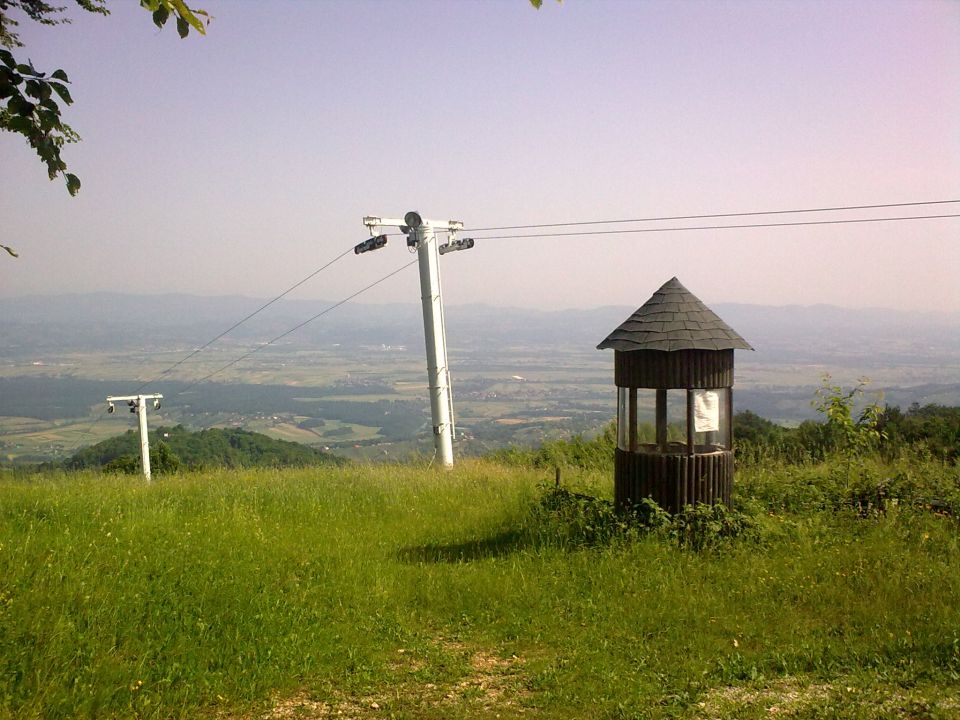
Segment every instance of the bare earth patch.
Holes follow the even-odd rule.
[[[262,720],[367,720],[378,717],[388,717],[395,712],[423,711],[427,716],[442,717],[455,708],[459,713],[470,711],[484,717],[508,717],[526,713],[518,701],[527,695],[519,681],[523,660],[515,656],[505,658],[480,650],[471,652],[460,643],[441,639],[434,644],[445,653],[467,658],[470,671],[456,681],[441,683],[404,681],[383,693],[359,697],[335,696],[320,700],[304,692],[277,702],[272,709],[262,716]],[[394,670],[418,673],[427,667],[426,661],[405,650],[398,650],[398,660],[391,663]]]
[[[859,687],[839,681],[832,683],[816,683],[800,677],[792,677],[772,681],[763,686],[732,686],[711,690],[697,706],[695,717],[699,719],[752,718],[766,717],[777,718],[808,717],[810,710],[832,708],[856,708],[860,717],[881,720],[909,720],[920,717],[945,718],[960,717],[960,691],[940,688]]]
[[[306,692],[281,700],[261,720],[367,720],[390,717],[444,718],[451,717],[499,718],[536,717],[538,711],[527,703],[529,692],[523,686],[523,659],[513,656],[505,658],[483,650],[468,649],[462,643],[440,639],[433,644],[445,654],[467,661],[469,671],[457,679],[443,684],[411,680],[395,683],[381,693],[356,697],[337,694],[319,701]],[[918,717],[933,720],[960,718],[960,687],[944,688],[931,685],[906,689],[893,685],[855,685],[855,681],[838,678],[831,682],[816,682],[806,677],[788,677],[753,685],[714,688],[689,710],[692,720],[746,720],[820,717],[823,710],[840,711],[840,717],[856,717],[865,720],[913,720]],[[424,659],[411,657],[410,651],[400,650],[393,669],[415,674],[429,667]]]
[[[789,678],[773,682],[762,688],[732,686],[711,690],[699,705],[704,717],[728,717],[730,713],[745,709],[763,709],[772,716],[788,717],[810,707],[823,704],[830,696],[832,689],[830,685],[802,683],[799,679]]]

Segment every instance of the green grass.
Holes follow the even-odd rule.
[[[160,479],[149,487],[128,477],[77,474],[27,480],[0,477],[0,718],[232,718],[291,717],[506,718],[762,718],[951,718],[960,715],[960,554],[957,519],[906,504],[860,514],[822,502],[800,489],[827,482],[830,469],[751,470],[737,477],[757,532],[697,554],[656,533],[589,546],[565,540],[536,508],[546,474],[477,460],[452,470],[400,465],[278,472],[204,473]],[[889,472],[913,472],[914,481],[957,488],[957,470],[928,463]],[[609,494],[611,481],[605,474],[570,476],[576,489]],[[774,503],[778,486],[791,503]]]

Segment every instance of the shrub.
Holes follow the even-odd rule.
[[[572,548],[593,547],[637,539],[650,534],[674,542],[680,547],[696,551],[716,549],[728,541],[757,534],[757,523],[748,515],[738,510],[732,510],[721,504],[685,506],[682,511],[672,516],[651,499],[645,498],[628,511],[616,511],[613,501],[573,492],[561,487],[551,487],[542,495],[532,511],[528,528],[537,543]]]
[[[737,510],[732,510],[721,504],[710,505],[699,503],[693,506],[688,505],[675,515],[665,529],[668,535],[675,540],[679,546],[697,551],[715,549],[726,541],[741,537],[755,536],[757,531],[757,523],[749,516]]]

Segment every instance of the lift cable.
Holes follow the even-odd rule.
[[[191,388],[207,380],[287,336],[308,324],[316,320],[360,295],[368,291],[409,267],[418,262],[418,260],[414,260],[403,265],[377,280],[293,327],[263,344],[258,346],[205,376],[192,382],[175,393],[174,396],[179,396]]]
[[[943,214],[935,215],[846,219],[811,221],[783,222],[705,226],[682,226],[678,227],[605,230],[593,230],[481,236],[473,238],[477,240],[506,239],[544,238],[560,237],[650,233],[695,231],[761,228],[848,224],[951,218],[958,218],[960,214]]]
[[[101,410],[100,414],[89,423],[84,429],[81,433],[80,437],[78,442],[82,442],[85,438],[91,434],[93,429],[96,424],[100,422],[107,413],[107,410]]]
[[[895,208],[960,203],[960,200],[934,200],[928,201],[876,204],[794,209],[783,209],[764,211],[734,212],[637,218],[633,219],[607,219],[588,221],[578,221],[489,227],[467,228],[468,232],[532,229],[589,225],[618,224],[664,221],[687,220],[768,215],[793,214],[873,209]]]
[[[143,388],[167,376],[174,370],[216,342],[296,289],[353,251],[353,245],[342,253],[311,273],[228,328],[172,365],[155,377],[139,386],[133,393],[137,393]]]
[[[291,286],[246,316],[169,367],[153,378],[139,385],[132,394],[136,394],[145,387],[160,380],[210,346],[302,285],[353,251],[353,245],[343,252]],[[106,415],[106,411],[102,411],[81,433],[81,440],[90,435],[95,425]]]

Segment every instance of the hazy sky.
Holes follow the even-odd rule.
[[[23,56],[43,70],[66,69],[75,103],[64,115],[84,139],[63,153],[84,187],[71,199],[60,181],[47,182],[45,170],[19,135],[0,134],[0,242],[16,247],[20,260],[0,256],[0,296],[109,290],[273,296],[364,237],[363,215],[399,216],[414,208],[427,218],[463,220],[468,227],[953,199],[960,199],[960,2],[548,2],[537,12],[524,0],[489,2],[271,2],[195,0],[215,17],[206,35],[179,40],[172,22],[161,33],[134,1],[115,0],[109,17],[75,13],[73,25],[49,28],[22,22]],[[477,242],[475,250],[443,256],[445,301],[561,308],[640,304],[674,274],[704,301],[960,310],[960,218],[909,222]],[[380,252],[346,258],[304,286],[295,296],[340,300],[409,260],[399,237]],[[369,301],[418,301],[419,289],[415,266],[361,297]],[[960,204],[846,214],[841,217],[960,213]]]

